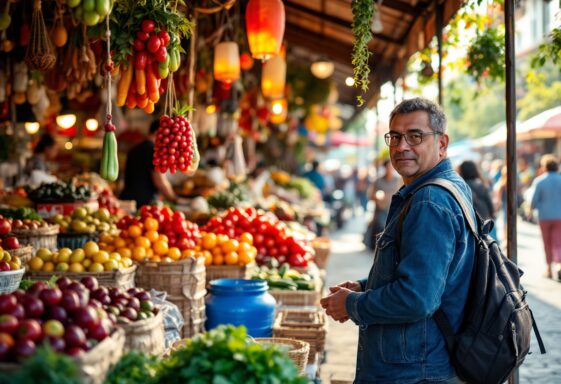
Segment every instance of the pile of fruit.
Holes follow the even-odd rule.
[[[96,211],[92,211],[89,207],[79,207],[74,210],[71,215],[64,216],[59,214],[53,217],[51,221],[60,226],[60,233],[90,234],[97,233],[95,232],[113,234],[117,233],[117,227],[115,223],[115,219],[107,208],[102,208]]]
[[[45,248],[38,249],[34,257],[28,262],[29,269],[34,272],[49,272],[53,271],[81,273],[82,272],[104,272],[119,269],[123,269],[131,267],[133,263],[130,257],[124,256],[117,252],[110,252],[100,249],[99,245],[93,241],[89,241],[83,247],[72,250],[68,248],[62,248],[55,252]]]
[[[205,266],[214,265],[246,265],[254,261],[257,255],[257,249],[252,245],[253,241],[252,235],[246,232],[240,235],[239,240],[231,238],[223,234],[207,233],[203,233],[202,238],[193,251],[189,250],[185,251],[187,256],[192,256],[196,258],[201,257],[205,257]]]
[[[42,229],[50,227],[50,224],[45,221],[41,220],[33,219],[22,219],[24,220],[17,219],[12,220],[12,229],[14,232],[31,230]]]
[[[12,251],[10,250],[15,250],[20,248],[20,244],[18,238],[13,236],[9,236],[11,237],[0,238],[0,247],[1,247],[5,250]]]
[[[21,269],[22,265],[21,261],[18,256],[13,256],[7,251],[5,251],[0,245],[0,272],[15,270]]]
[[[67,3],[69,7],[73,9],[73,13],[76,20],[81,20],[86,26],[93,26],[105,20],[105,18],[111,9],[112,1],[110,0],[68,0]]]
[[[155,316],[157,311],[148,292],[140,288],[130,288],[126,291],[114,287],[110,288],[99,286],[96,279],[92,277],[85,277],[80,280],[90,291],[90,297],[98,301],[109,314],[115,316],[117,323],[126,324],[136,321],[147,319]]]
[[[285,223],[281,222],[278,218],[271,214],[267,214],[262,211],[255,210],[254,208],[231,208],[219,216],[214,217],[201,229],[206,232],[210,232],[218,234],[225,234],[231,238],[239,238],[245,232],[249,232],[253,237],[253,244],[257,249],[256,261],[260,265],[264,263],[266,257],[270,256],[278,260],[279,263],[288,262],[291,266],[298,267],[306,267],[313,254],[313,249],[303,241],[296,238],[290,234]]]
[[[0,295],[0,361],[17,361],[28,358],[34,353],[37,346],[42,343],[49,343],[56,352],[63,352],[72,356],[77,356],[90,349],[105,338],[109,336],[117,320],[115,316],[106,312],[98,301],[90,298],[90,292],[86,286],[80,282],[64,278],[58,280],[55,286],[51,286],[46,282],[37,282],[30,286],[26,291],[18,290],[13,293]]]
[[[92,194],[90,189],[86,186],[76,186],[73,184],[68,184],[57,182],[52,183],[43,184],[37,188],[29,191],[28,194],[29,199],[37,203],[60,203],[64,202],[87,201],[91,198]]]
[[[116,215],[119,211],[119,204],[117,199],[110,189],[103,189],[98,195],[98,203],[100,208],[104,208],[108,210],[111,215]]]
[[[32,220],[39,222],[42,222],[42,219],[35,209],[27,207],[21,207],[19,208],[8,208],[0,209],[0,216],[8,219],[24,221],[27,219]]]
[[[311,291],[315,290],[315,283],[313,279],[309,274],[300,272],[289,267],[288,263],[284,263],[278,268],[271,266],[262,266],[257,268],[251,278],[258,280],[266,280],[270,289],[290,290],[294,291],[297,290],[304,290]]]

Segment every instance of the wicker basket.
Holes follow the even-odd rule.
[[[301,307],[312,306],[314,307],[319,306],[319,301],[321,296],[319,291],[305,291],[303,290],[297,291],[274,289],[269,290],[269,292],[276,300],[278,305],[282,307],[291,306],[296,306]]]
[[[46,248],[54,251],[57,247],[57,238],[59,231],[59,225],[49,225],[49,226],[31,230],[13,230],[12,232],[18,239],[21,244],[29,245],[33,247],[33,252],[35,252],[41,248]]]
[[[329,238],[319,237],[312,241],[312,246],[315,252],[314,260],[317,265],[320,269],[325,269],[327,264],[328,258],[331,252],[331,246]]]
[[[25,272],[25,268],[20,268],[22,269],[8,271],[0,272],[0,293],[9,293],[13,292],[18,289],[20,283]]]
[[[273,326],[273,337],[292,338],[310,343],[310,351],[308,359],[308,363],[313,363],[316,353],[324,351],[325,345],[325,341],[327,324],[324,312],[314,311],[286,310],[278,313]]]
[[[26,265],[29,260],[33,257],[33,247],[29,245],[27,245],[17,249],[9,250],[7,250],[10,254],[13,258],[13,256],[17,256],[20,260],[22,263],[22,265]]]
[[[119,325],[125,330],[125,342],[124,351],[127,352],[133,350],[141,351],[147,354],[156,355],[158,356],[164,353],[165,348],[163,314],[160,311],[153,317],[126,324]]]
[[[233,265],[214,265],[206,266],[206,287],[208,290],[211,281],[224,278],[245,279],[249,279],[256,265],[255,263],[251,263],[243,266]]]
[[[57,248],[68,248],[73,249],[82,248],[88,241],[92,241],[97,242],[99,238],[99,233],[86,234],[66,233],[59,233],[57,237]]]
[[[117,328],[113,333],[90,350],[77,357],[73,358],[76,364],[79,378],[82,384],[102,384],[110,368],[118,362],[122,355],[125,341],[124,329]],[[21,365],[13,363],[0,363],[0,372],[7,373],[15,372],[21,368]]]
[[[272,338],[256,338],[254,339],[257,343],[262,344],[269,344],[280,345],[284,347],[289,347],[288,354],[289,358],[293,361],[301,374],[303,374],[305,370],[307,364],[310,347],[309,343],[306,342],[288,338],[278,338],[274,337]]]
[[[135,273],[137,269],[136,264],[128,268],[115,270],[104,272],[63,272],[59,271],[45,272],[40,271],[36,272],[27,272],[25,277],[34,280],[49,280],[54,275],[67,277],[71,279],[79,280],[84,277],[88,276],[95,277],[101,285],[109,287],[117,287],[125,290],[135,286]]]
[[[136,285],[147,290],[152,289],[168,292],[167,300],[177,305],[183,316],[185,324],[183,331],[183,337],[190,337],[204,330],[205,313],[204,298],[206,294],[205,283],[205,267],[203,258],[190,258],[180,261],[168,263],[158,263],[148,262],[140,264],[136,279]]]

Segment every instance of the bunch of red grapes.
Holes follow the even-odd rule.
[[[155,151],[153,161],[156,170],[163,173],[169,170],[173,175],[177,170],[184,172],[188,170],[192,162],[194,153],[192,128],[185,116],[180,115],[173,117],[163,115],[160,119],[160,126],[156,134]]]

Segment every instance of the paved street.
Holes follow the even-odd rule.
[[[521,383],[529,383],[544,384],[561,383],[561,283],[542,277],[545,267],[543,248],[538,226],[518,220],[518,251],[519,265],[525,272],[522,281],[529,294],[528,301],[533,311],[548,353],[541,356],[534,338],[532,341],[532,351],[519,371]],[[331,234],[333,250],[327,268],[327,285],[333,285],[344,280],[354,280],[367,276],[372,260],[371,255],[362,244],[362,233],[365,227],[365,217],[357,217],[348,223],[344,230]],[[330,384],[352,382],[354,375],[357,339],[357,328],[350,322],[342,324],[330,321],[327,339],[327,351],[325,364],[321,367],[322,383]]]

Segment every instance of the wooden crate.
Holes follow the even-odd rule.
[[[164,330],[163,315],[160,311],[153,317],[125,324],[119,324],[125,330],[125,340],[124,351],[127,352],[133,350],[141,351],[147,354],[156,355],[162,355],[165,349]]]
[[[46,272],[40,271],[34,272],[28,271],[25,276],[25,278],[36,280],[49,280],[53,276],[64,276],[74,280],[79,280],[84,277],[90,276],[96,278],[101,286],[120,288],[126,290],[135,286],[135,274],[138,266],[134,265],[128,268],[112,270],[113,271],[101,272],[66,272],[56,271]]]
[[[251,263],[243,266],[235,265],[214,265],[206,266],[206,285],[207,291],[210,286],[210,282],[213,280],[226,278],[241,279],[249,279],[252,273],[255,268],[255,263]]]
[[[315,359],[316,353],[324,351],[325,347],[325,341],[327,330],[327,324],[324,312],[317,311],[283,310],[278,313],[273,326],[273,337],[292,338],[310,343],[310,351],[308,363],[312,363]]]

